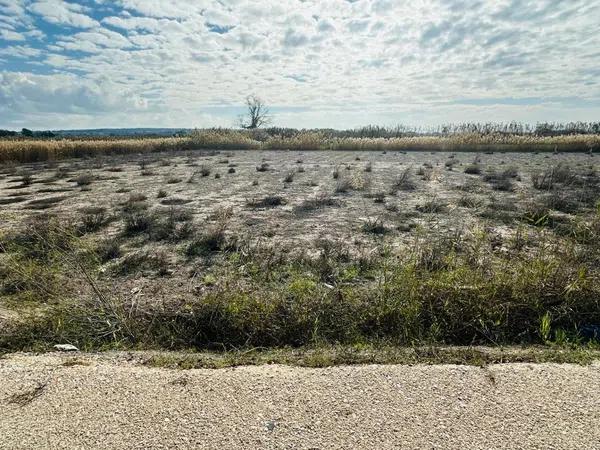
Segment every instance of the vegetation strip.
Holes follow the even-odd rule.
[[[453,131],[431,135],[420,135],[415,133],[374,128],[343,132],[332,130],[298,130],[277,128],[249,130],[219,129],[196,130],[183,137],[143,138],[117,138],[95,139],[88,138],[68,139],[0,139],[0,163],[8,161],[31,162],[106,155],[206,149],[229,150],[254,149],[261,150],[329,150],[414,151],[507,151],[546,152],[550,151],[591,152],[600,148],[600,134],[596,128],[573,129],[580,134],[565,134],[548,132],[530,133],[505,131],[502,127],[495,129],[460,127]],[[586,129],[590,133],[582,134]]]
[[[292,349],[287,348],[271,350],[253,349],[214,353],[157,352],[147,357],[141,356],[142,364],[151,367],[187,370],[192,369],[211,368],[215,369],[247,365],[279,364],[302,367],[319,368],[343,365],[372,364],[398,364],[405,365],[426,364],[430,365],[437,364],[471,365],[484,367],[491,364],[520,363],[565,363],[586,365],[600,360],[600,350],[595,347],[554,348],[550,347],[498,348],[440,347],[394,347],[384,346],[368,346],[346,347],[342,346]]]

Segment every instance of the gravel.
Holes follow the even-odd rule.
[[[203,369],[184,371],[145,367],[122,356],[65,355],[61,354],[33,355],[16,354],[0,359],[0,449],[66,448],[292,448],[296,449],[365,448],[600,448],[600,362],[588,366],[541,364],[509,364],[481,367],[445,365],[429,366],[344,366],[321,369],[311,369],[276,365],[254,366],[213,370]]]

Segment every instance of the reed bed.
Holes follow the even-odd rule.
[[[246,149],[304,150],[418,151],[460,151],[487,152],[491,151],[548,152],[592,152],[600,147],[600,135],[584,134],[574,135],[552,136],[465,133],[442,136],[371,137],[336,137],[322,131],[304,130],[292,134],[272,135],[258,131],[248,131],[225,129],[213,129],[209,130],[195,130],[185,137],[102,139],[12,139],[0,140],[0,162],[33,162],[113,154],[126,154],[203,149],[227,150]]]

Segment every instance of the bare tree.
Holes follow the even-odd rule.
[[[271,122],[271,118],[269,114],[270,113],[268,108],[265,104],[262,99],[254,95],[249,95],[246,99],[247,112],[245,116],[239,116],[239,126],[246,129],[255,129],[268,124]]]

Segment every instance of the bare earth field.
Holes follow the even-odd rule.
[[[273,365],[212,370],[172,370],[143,367],[126,355],[84,356],[77,357],[51,354],[40,356],[16,354],[0,360],[0,449],[57,448],[263,448],[268,449],[383,448],[534,448],[545,449],[600,448],[600,413],[597,407],[600,401],[600,366],[596,363],[589,366],[543,364],[507,364],[482,367],[445,365],[423,366],[344,366],[322,369],[311,369]]]
[[[47,314],[49,323],[35,325],[37,331],[26,332],[28,343],[15,344],[21,337],[11,337],[5,346],[23,348],[39,333],[52,329],[52,338],[90,347],[129,343],[172,347],[301,345],[321,341],[354,343],[385,336],[406,343],[423,340],[460,344],[556,340],[563,343],[571,336],[594,337],[600,329],[597,316],[600,213],[598,207],[600,180],[592,154],[581,154],[317,151],[198,151],[101,157],[32,164],[5,164],[0,169],[0,267],[3,277],[0,299],[0,320],[9,323],[23,313],[31,319],[58,305],[59,310]],[[101,313],[91,326],[85,311],[73,319],[71,306],[63,306],[65,298],[79,305],[90,299]],[[170,330],[150,330],[155,324],[169,324]]]
[[[500,204],[506,211],[519,210],[547,192],[533,189],[530,176],[564,163],[581,172],[588,172],[594,167],[595,158],[579,153],[561,154],[505,153],[488,154],[429,152],[375,152],[311,151],[307,152],[245,150],[229,152],[192,151],[186,156],[174,154],[110,157],[4,167],[0,180],[0,199],[3,223],[10,225],[25,215],[49,212],[75,218],[87,207],[104,207],[109,214],[116,212],[134,193],[147,196],[148,207],[165,209],[173,205],[190,211],[197,221],[209,220],[217,209],[234,208],[229,228],[237,233],[264,237],[279,243],[310,242],[319,237],[339,238],[347,242],[365,240],[359,233],[365,220],[379,218],[390,228],[392,242],[407,236],[396,228],[409,224],[418,224],[430,229],[472,229],[474,223],[489,224],[474,214],[488,207],[497,209]],[[465,174],[464,169],[476,160],[482,173],[492,170],[500,172],[508,168],[516,170],[510,191],[500,190],[482,180],[482,176]],[[302,214],[298,210],[304,201],[320,196],[334,197],[336,203]],[[395,181],[404,169],[411,169],[415,189],[392,191]],[[433,200],[447,207],[433,215],[419,212],[414,208]],[[268,196],[280,196],[284,205],[249,206],[250,201],[263,199]],[[468,193],[477,207],[469,209],[459,202]],[[346,179],[350,184],[345,192],[335,192]],[[22,178],[26,173],[32,176],[31,184],[23,185]],[[120,231],[116,222],[104,232],[108,233]],[[79,187],[76,180],[82,176],[90,183]],[[294,173],[292,182],[283,181],[290,172]],[[210,169],[209,175],[201,176],[202,168]],[[339,172],[338,180],[331,176],[336,167]],[[167,195],[163,198],[156,198],[161,189]],[[372,197],[378,194],[383,196],[382,202]],[[267,164],[262,172],[256,170],[263,164]],[[499,231],[504,227],[492,222]],[[370,164],[371,172],[364,171]],[[236,173],[227,173],[232,167]],[[419,177],[419,169],[425,170]]]

